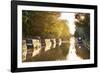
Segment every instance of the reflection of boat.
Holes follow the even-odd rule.
[[[56,46],[56,39],[51,39],[51,44],[52,42],[51,48],[55,48]]]
[[[40,52],[41,48],[41,44],[40,40],[36,39],[32,39],[33,42],[32,43],[34,47],[33,46],[33,51],[32,56],[34,56],[38,54]]]
[[[25,44],[22,44],[22,57],[23,61],[31,57],[36,55],[40,52],[41,48],[41,44],[39,39],[35,38],[36,39],[29,38],[25,40],[21,40],[23,41],[21,42]],[[25,46],[26,46],[26,47],[25,48]]]
[[[60,47],[62,43],[62,40],[61,39],[57,39],[51,38],[53,39],[49,38],[51,39],[43,39],[37,38],[33,39],[35,38],[31,39],[33,38],[29,38],[21,41],[25,43],[23,44],[22,45],[22,49],[25,49],[24,50],[23,52],[22,50],[23,56],[24,58],[25,56],[24,60],[34,56],[40,53],[41,52],[45,52],[51,49],[52,48],[56,48],[57,46]],[[27,47],[25,47],[25,46],[26,46]],[[24,48],[23,48],[23,47],[24,47]]]
[[[61,46],[62,42],[62,40],[60,39],[56,39],[56,42],[57,46]]]
[[[22,40],[22,61],[25,61],[26,59],[27,49],[26,40]]]

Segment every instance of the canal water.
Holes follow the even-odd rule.
[[[66,22],[67,26],[68,25],[71,36],[72,35],[70,39],[70,43],[69,52],[67,56],[66,55],[66,60],[83,60],[81,58],[77,56],[76,52],[75,43],[75,39],[74,34],[76,30],[75,21],[75,13],[62,13],[60,18],[65,20],[69,22]]]
[[[68,60],[81,60],[81,58],[77,56],[75,46],[75,37],[71,37],[70,39],[70,43],[69,52],[66,58]]]

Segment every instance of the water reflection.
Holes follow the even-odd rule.
[[[66,55],[66,59],[69,60],[81,60],[81,58],[76,55],[75,42],[75,37],[71,37],[70,42],[69,53],[67,57]]]

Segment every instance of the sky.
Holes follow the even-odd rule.
[[[70,33],[73,35],[74,35],[76,29],[75,26],[74,22],[75,20],[75,13],[61,13],[60,19],[65,19],[63,20],[69,21],[65,23],[68,25]]]

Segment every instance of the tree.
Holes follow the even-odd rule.
[[[23,21],[23,25],[22,23],[23,27],[23,36],[24,38],[36,36],[46,37],[53,38],[66,38],[66,40],[70,38],[70,35],[68,27],[66,23],[68,23],[64,20],[59,19],[60,15],[60,12],[54,12],[40,11],[24,11],[22,12],[23,18],[22,17]]]
[[[85,59],[89,59],[90,57],[90,14],[86,13],[77,13],[76,16],[77,21],[76,21],[75,25],[76,23],[76,29],[75,36],[76,38],[81,37],[82,39],[82,43],[81,46],[82,44],[81,49],[77,46],[78,42],[76,45],[76,54],[82,58]]]

